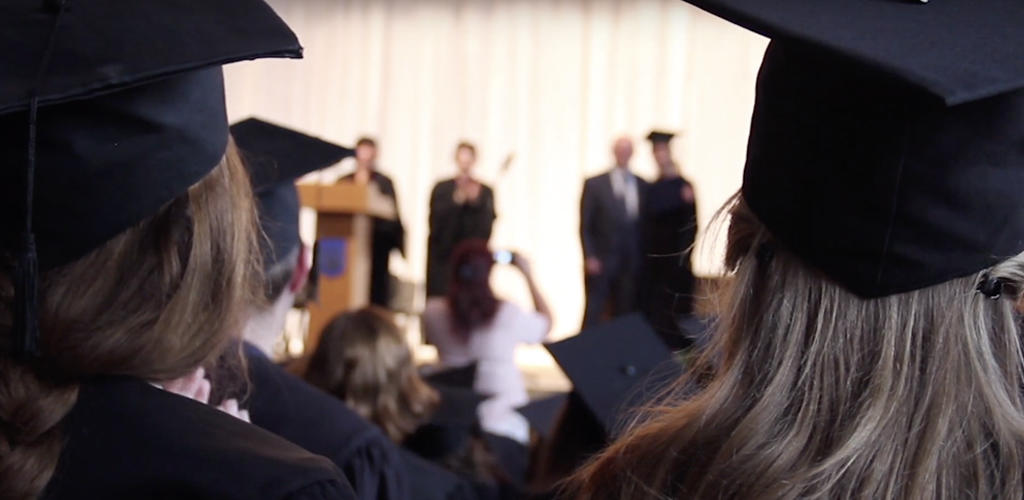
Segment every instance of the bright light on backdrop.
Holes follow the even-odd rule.
[[[402,278],[422,282],[425,270],[428,198],[433,183],[452,174],[454,145],[462,138],[478,144],[478,174],[496,189],[498,215],[492,245],[521,251],[532,258],[535,275],[556,313],[555,334],[564,335],[576,332],[583,310],[582,261],[578,232],[579,200],[583,179],[609,168],[611,139],[624,132],[638,139],[634,164],[639,174],[650,179],[656,171],[643,137],[653,127],[683,132],[675,144],[677,159],[697,189],[702,229],[713,212],[739,187],[756,72],[766,41],[674,0],[567,1],[558,0],[473,1],[413,0],[273,0],[269,1],[297,33],[306,51],[303,61],[261,61],[230,66],[227,71],[229,111],[233,120],[256,116],[348,145],[364,133],[379,139],[381,169],[394,178],[407,234],[407,261],[392,263]],[[528,305],[527,289],[512,270],[498,270],[494,282],[500,295]],[[697,256],[697,273],[712,274],[718,270],[718,252],[713,250]],[[500,162],[512,152],[516,158],[506,175],[499,174]]]

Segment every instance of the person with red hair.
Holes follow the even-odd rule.
[[[521,271],[529,288],[535,308],[530,311],[497,297],[491,288],[489,279],[496,253],[491,251],[484,240],[468,240],[459,245],[454,252],[451,264],[450,287],[447,296],[428,299],[422,318],[423,331],[428,341],[437,347],[441,365],[446,369],[477,363],[477,373],[473,389],[490,397],[479,406],[480,425],[487,432],[513,439],[524,444],[529,441],[529,424],[514,409],[529,402],[524,380],[514,361],[515,347],[521,343],[540,343],[548,336],[552,322],[551,313],[532,276],[528,259],[517,253],[512,253],[510,264]]]

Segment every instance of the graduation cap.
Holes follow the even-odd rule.
[[[675,137],[675,133],[669,132],[654,130],[649,133],[646,139],[652,143],[668,143]]]
[[[297,131],[254,118],[250,118],[231,125],[230,131],[249,169],[258,204],[261,228],[266,236],[262,249],[264,267],[268,269],[299,246],[298,222],[300,205],[295,180],[310,172],[328,167],[354,154],[353,150]]]
[[[1024,2],[1013,0],[945,0],[927,3],[895,0],[848,1],[760,0],[687,0],[697,6],[772,39],[759,72],[742,192],[746,202],[782,246],[854,293],[867,298],[903,293],[976,273],[1024,250],[1024,90]]]
[[[431,418],[403,441],[403,446],[414,451],[427,458],[441,460],[463,448],[472,437],[480,432],[477,408],[488,397],[472,390],[436,384],[430,384],[440,393],[440,403]]]
[[[473,362],[466,365],[458,367],[450,368],[429,374],[424,377],[427,382],[435,386],[444,386],[458,388],[471,389],[474,387],[477,370],[477,363]]]
[[[651,401],[666,383],[676,379],[682,372],[681,366],[666,346],[640,314],[630,314],[589,328],[575,336],[546,346],[574,386],[573,390],[609,436],[614,435],[625,413]]]
[[[464,427],[474,427],[479,421],[477,410],[480,404],[490,397],[470,389],[449,386],[435,383],[430,383],[440,395],[440,403],[431,418],[431,423]]]
[[[563,412],[569,397],[568,393],[558,393],[540,399],[534,400],[516,410],[529,421],[531,427],[542,436],[550,436],[555,427],[560,414]]]
[[[0,249],[5,260],[15,264],[15,354],[35,354],[38,336],[35,313],[37,273],[74,261],[157,211],[212,171],[224,155],[228,140],[221,64],[265,57],[301,57],[301,48],[293,33],[263,0],[230,0],[204,2],[113,0],[98,2],[63,0],[5,0],[0,7],[0,153],[9,162],[0,172]]]

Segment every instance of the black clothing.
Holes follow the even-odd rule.
[[[691,186],[684,178],[658,180],[649,187],[644,210],[644,264],[641,297],[642,310],[654,329],[673,350],[685,348],[691,342],[679,330],[677,321],[680,316],[692,313],[695,280],[691,267],[691,251],[696,235],[696,208],[694,203],[683,198],[683,189]]]
[[[415,500],[472,500],[479,497],[470,482],[432,462],[427,460],[408,450],[402,449],[400,455],[403,467],[409,479],[411,498]]]
[[[639,212],[632,217],[628,214],[625,201],[614,192],[611,176],[612,172],[585,180],[581,200],[581,241],[585,258],[595,257],[601,261],[603,270],[599,275],[585,275],[586,300],[583,327],[591,326],[605,319],[636,311],[638,299],[638,279],[642,263],[642,215],[648,184],[642,179],[632,174],[636,184]]]
[[[251,383],[251,391],[248,406],[252,423],[312,452],[330,459],[342,470],[360,500],[396,500],[410,498],[408,486],[398,454],[398,447],[385,437],[378,428],[365,420],[350,409],[342,402],[299,379],[275,364],[253,345],[246,344],[245,349]]]
[[[392,181],[388,176],[373,170],[369,181],[374,184],[381,194],[392,199],[395,206],[395,220],[373,217],[372,222],[371,277],[370,290],[370,300],[371,304],[382,307],[389,307],[392,295],[391,284],[391,276],[388,264],[391,251],[396,249],[404,255],[405,243],[405,231],[398,210],[398,202],[396,192]],[[341,178],[345,181],[354,181],[354,173]]]
[[[140,380],[121,377],[109,377],[82,385],[77,402],[62,425],[65,443],[56,472],[42,498],[48,500],[93,498],[100,499],[266,499],[354,499],[353,492],[336,467],[326,459],[314,455],[266,431],[228,415],[212,407],[160,389]]]
[[[428,296],[442,296],[447,293],[450,276],[449,261],[456,246],[461,242],[472,239],[489,240],[495,219],[494,194],[489,186],[482,184],[479,196],[475,202],[460,204],[456,203],[453,198],[456,190],[456,181],[450,178],[435,185],[431,194],[430,203],[428,252],[426,289]]]

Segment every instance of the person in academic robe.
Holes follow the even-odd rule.
[[[462,142],[456,147],[455,160],[458,171],[455,178],[442,181],[434,186],[430,198],[429,229],[426,288],[428,297],[445,296],[448,291],[450,275],[450,261],[452,254],[459,243],[472,239],[490,240],[495,217],[495,203],[493,190],[473,176],[473,170],[477,159],[475,146],[467,142]]]
[[[376,217],[372,218],[372,233],[370,303],[380,307],[389,307],[392,295],[391,285],[392,279],[388,266],[389,259],[392,251],[397,250],[404,255],[405,239],[405,231],[398,210],[397,195],[391,178],[379,171],[376,162],[378,151],[376,141],[368,136],[357,140],[355,152],[356,171],[343,177],[341,181],[352,182],[365,186],[371,185],[395,207],[395,218],[391,219]]]
[[[1018,309],[1024,290],[1024,48],[1024,5],[1015,0],[958,0],[899,2],[688,0],[691,4],[771,39],[759,69],[741,190],[722,210],[729,236],[723,254],[729,282],[718,297],[721,313],[711,341],[676,386],[678,390],[653,410],[636,416],[623,436],[578,471],[562,497],[592,500],[731,499],[899,499],[1024,498],[1024,338]]]
[[[648,189],[643,212],[644,251],[641,298],[643,312],[659,334],[673,350],[681,350],[692,343],[678,327],[680,317],[693,312],[695,279],[691,267],[691,255],[696,235],[696,201],[693,187],[681,174],[669,147],[674,134],[654,130],[648,136],[659,174],[657,179]]]
[[[472,391],[453,391],[432,387],[423,380],[416,369],[407,341],[386,311],[370,307],[338,315],[325,328],[304,374],[307,381],[342,401],[356,412],[375,424],[394,442],[424,458],[455,473],[472,486],[476,498],[491,498],[507,484],[513,487],[499,459],[494,454],[489,441],[480,428],[476,409],[485,398]]]
[[[308,276],[308,251],[299,238],[299,203],[295,180],[305,174],[332,165],[353,154],[353,150],[281,126],[251,118],[232,125],[231,130],[236,143],[246,158],[257,202],[260,225],[266,238],[261,238],[265,285],[261,291],[266,305],[253,308],[244,326],[244,353],[250,382],[246,399],[242,402],[253,423],[312,452],[330,459],[340,468],[360,500],[403,500],[411,497],[405,467],[396,447],[373,425],[336,399],[308,384],[272,362],[271,358],[282,337],[286,318]]]
[[[229,134],[221,64],[264,57],[301,57],[301,46],[289,28],[262,0],[231,0],[185,5],[173,2],[47,2],[26,0],[5,3],[0,25],[0,172],[0,365],[0,497],[54,500],[89,498],[304,499],[351,499],[352,489],[333,463],[246,422],[236,400],[210,401],[211,384],[202,369],[220,356],[260,286],[256,219],[247,173]]]
[[[586,302],[583,323],[584,328],[609,319],[635,311],[638,307],[639,281],[643,262],[642,212],[648,184],[629,170],[633,151],[632,139],[620,136],[615,142],[613,148],[615,164],[610,171],[587,179],[584,184],[581,198],[580,225],[581,246],[583,250]]]

